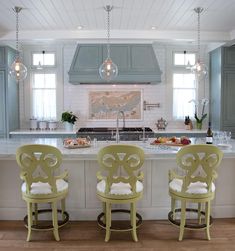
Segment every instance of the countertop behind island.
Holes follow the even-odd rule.
[[[41,137],[54,138],[63,137],[61,138],[72,137],[76,137],[76,132],[77,134],[78,129],[74,129],[73,131],[67,131],[63,129],[49,130],[37,130],[21,129],[17,129],[19,130],[12,131],[9,133],[9,137],[12,138],[19,138],[26,137],[24,138],[31,137],[29,138],[36,137],[40,138]],[[204,137],[206,134],[206,130],[199,130],[195,129],[191,130],[179,129],[173,129],[159,130],[155,128],[150,128],[153,130],[155,138],[156,137],[165,136],[169,137],[170,136],[175,136],[180,137],[178,136],[198,137]]]

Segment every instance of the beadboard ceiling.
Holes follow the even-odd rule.
[[[142,41],[146,40],[159,41],[196,41],[197,15],[192,9],[196,7],[203,7],[204,11],[201,15],[201,33],[202,41],[207,42],[227,42],[232,41],[235,37],[235,0],[108,0],[6,0],[0,0],[0,41],[15,40],[15,14],[12,9],[15,6],[26,8],[19,13],[20,21],[20,39],[24,41],[37,40],[72,40],[103,41],[106,37],[106,19],[107,15],[102,6],[109,4],[115,6],[111,13],[111,38],[114,41],[125,40],[125,39]],[[76,29],[80,24],[85,28],[81,30]],[[150,29],[153,25],[157,28],[154,30]]]

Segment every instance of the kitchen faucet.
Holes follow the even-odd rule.
[[[124,111],[119,110],[117,113],[116,122],[116,143],[119,143],[120,138],[119,131],[119,117],[120,113],[122,115],[123,123],[123,128],[125,128],[125,116]]]

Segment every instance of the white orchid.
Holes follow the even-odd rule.
[[[205,112],[205,108],[208,104],[209,103],[209,99],[204,98],[200,100],[197,100],[193,99],[188,102],[190,103],[194,103],[195,107],[195,114],[194,116],[197,122],[198,123],[202,123],[202,122],[207,116],[207,114]],[[198,115],[199,111],[197,110],[199,110],[199,106],[201,103],[202,107],[201,118],[197,117],[200,115]]]

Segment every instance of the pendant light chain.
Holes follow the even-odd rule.
[[[19,15],[17,10],[16,12],[16,48],[18,55],[19,53]]]
[[[200,62],[200,14],[202,10],[200,9],[198,9],[198,59]]]
[[[110,58],[110,12],[112,9],[113,8],[109,5],[107,5],[105,9],[107,12],[107,57]]]
[[[13,9],[16,14],[16,46],[17,54],[19,57],[19,13],[22,9],[21,7],[17,7],[17,6]]]
[[[196,8],[194,8],[195,13],[197,13],[197,48],[198,52],[197,50],[198,57],[197,61],[194,66],[191,67],[191,70],[195,75],[198,81],[203,80],[204,80],[208,72],[208,70],[206,64],[201,61],[201,49],[200,45],[201,41],[200,41],[201,39],[200,28],[201,30],[200,17],[201,12],[202,14],[203,8],[199,7]]]
[[[198,39],[197,43],[198,43],[197,45],[198,49],[197,47],[198,51],[198,61],[200,61],[200,49],[201,51],[200,44],[201,40],[200,27],[201,29],[200,22],[200,14],[202,13],[203,9],[204,8],[198,7],[193,10],[197,13],[198,17],[197,20],[198,18],[197,22],[198,20],[197,27],[197,41]]]

